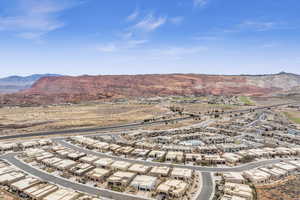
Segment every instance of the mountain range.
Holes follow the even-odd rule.
[[[16,92],[29,88],[38,80],[43,77],[49,77],[58,76],[62,76],[58,74],[32,74],[34,75],[26,76],[11,76],[3,78],[0,78],[0,93],[12,93]]]
[[[264,75],[215,75],[193,74],[160,74],[138,75],[107,75],[91,76],[87,75],[74,77],[72,76],[46,76],[39,79],[29,88],[23,90],[12,94],[0,95],[0,104],[32,104],[75,103],[85,101],[89,101],[119,98],[146,97],[176,95],[234,95],[257,96],[270,96],[280,94],[299,93],[300,89],[300,75],[282,72],[278,74]]]

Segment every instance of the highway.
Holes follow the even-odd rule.
[[[91,187],[87,185],[82,184],[73,182],[63,178],[49,174],[43,171],[37,169],[15,158],[17,154],[15,153],[11,153],[1,156],[0,155],[0,159],[6,160],[6,161],[20,169],[28,174],[32,175],[41,179],[42,180],[55,184],[60,185],[60,186],[73,189],[74,191],[78,191],[84,193],[90,194],[91,195],[100,196],[112,199],[119,200],[150,200],[150,198],[148,198],[132,195],[125,193],[121,193],[105,189],[93,187]]]
[[[92,132],[109,131],[116,130],[120,129],[120,130],[124,129],[135,128],[152,125],[158,124],[162,124],[168,122],[180,121],[185,120],[191,119],[194,117],[189,116],[185,117],[173,119],[158,121],[150,122],[146,123],[140,122],[128,124],[119,125],[111,126],[97,127],[93,128],[75,129],[66,130],[54,131],[41,132],[33,133],[21,134],[2,136],[1,135],[0,140],[16,139],[21,138],[35,137],[46,136],[65,135],[69,134],[88,133]],[[228,114],[240,112],[249,112],[252,110],[258,110],[276,107],[290,105],[298,103],[299,102],[292,102],[294,103],[279,104],[267,106],[253,108],[247,109],[235,110],[231,111],[227,111],[223,113],[218,113],[221,114]]]

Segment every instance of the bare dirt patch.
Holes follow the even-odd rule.
[[[129,104],[82,104],[78,105],[67,105],[51,106],[29,107],[6,107],[0,109],[0,135],[19,133],[37,132],[39,131],[58,130],[72,128],[90,127],[117,124],[130,123],[165,114],[167,110],[157,106],[153,105]]]
[[[292,176],[287,178],[287,179],[280,181],[275,184],[270,185],[260,186],[256,188],[258,200],[299,200],[300,198],[300,192],[299,188],[300,182],[300,175],[296,175],[298,176]]]

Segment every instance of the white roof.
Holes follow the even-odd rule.
[[[154,189],[156,185],[157,181],[157,178],[156,177],[141,175],[139,175],[135,177],[133,181],[132,181],[130,185],[133,187],[139,188]]]
[[[78,198],[80,194],[74,191],[69,190],[65,189],[60,189],[56,191],[45,197],[43,200],[74,200]]]

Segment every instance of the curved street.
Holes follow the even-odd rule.
[[[61,145],[74,150],[88,154],[94,155],[100,157],[105,157],[124,161],[132,163],[137,163],[149,166],[162,166],[175,167],[191,169],[203,172],[239,172],[247,170],[266,165],[280,163],[278,162],[289,160],[295,160],[293,159],[274,159],[257,161],[249,163],[234,167],[205,167],[201,166],[185,165],[166,163],[155,162],[142,160],[138,160],[121,157],[119,156],[109,155],[105,153],[98,152],[86,149],[82,147],[77,146],[65,141],[64,139],[53,139],[53,141]]]
[[[90,195],[100,196],[113,199],[120,200],[150,200],[150,199],[138,196],[128,194],[124,193],[121,193],[110,190],[100,188],[92,187],[82,184],[70,181],[66,179],[56,176],[50,174],[43,171],[37,169],[19,160],[15,157],[18,153],[11,153],[4,155],[0,156],[0,159],[6,160],[9,163],[15,166],[28,174],[32,175],[41,179],[42,180],[59,185],[64,187],[73,189],[74,191],[78,191],[83,193],[92,194]]]

